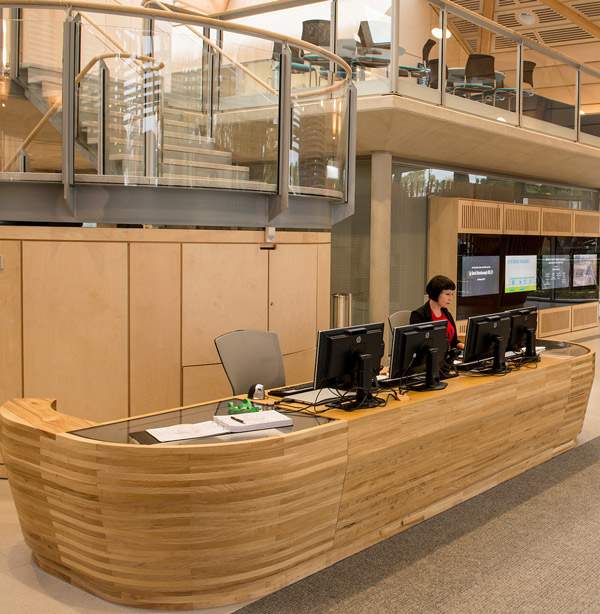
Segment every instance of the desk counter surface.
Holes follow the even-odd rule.
[[[238,603],[263,596],[390,536],[494,486],[572,447],[583,423],[594,372],[594,354],[581,346],[570,345],[568,350],[544,356],[536,368],[525,368],[502,377],[461,377],[451,381],[444,391],[412,393],[381,408],[351,412],[331,410],[323,414],[337,420],[290,434],[245,441],[199,445],[146,446],[106,443],[63,432],[88,426],[90,422],[57,413],[48,401],[26,399],[7,402],[0,411],[3,453],[24,536],[40,567],[110,601],[143,607],[185,609]]]

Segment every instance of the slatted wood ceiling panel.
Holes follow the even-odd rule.
[[[574,212],[574,236],[600,236],[600,213],[592,212]]]
[[[541,211],[539,207],[535,207],[524,205],[505,204],[503,208],[504,212],[504,219],[503,226],[505,234],[512,234],[539,235],[541,226]]]
[[[461,200],[459,203],[460,208],[459,217],[459,232],[469,232],[483,234],[498,234],[502,232],[502,204],[496,202],[474,201]]]
[[[542,211],[542,221],[541,234],[549,236],[570,236],[572,233],[572,228],[573,212],[571,211],[557,209],[543,208]]]

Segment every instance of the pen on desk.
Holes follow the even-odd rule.
[[[240,419],[240,418],[233,416],[231,416],[231,419],[237,422],[244,424],[243,420]]]

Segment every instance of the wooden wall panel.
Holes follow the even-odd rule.
[[[286,384],[290,385],[312,381],[314,377],[314,370],[315,354],[316,348],[312,348],[305,351],[284,355],[284,363],[286,378]]]
[[[573,231],[573,212],[569,210],[549,208],[542,208],[542,221],[541,234],[547,236],[571,236]]]
[[[540,207],[512,204],[507,203],[503,205],[503,230],[504,234],[529,235],[539,235],[541,227],[541,211]]]
[[[64,413],[95,420],[108,420],[128,416],[128,298],[127,245],[114,243],[27,242],[23,243],[23,308],[24,396],[57,398]]]
[[[232,396],[232,390],[228,380],[221,364],[186,367],[183,368],[183,404],[186,405]]]
[[[598,324],[598,302],[593,302],[589,303],[572,305],[572,320],[571,327],[573,331],[596,327]]]
[[[219,363],[219,359],[214,344],[214,338],[223,333],[238,329],[267,330],[268,264],[268,250],[261,250],[257,244],[187,244],[182,246],[182,337],[184,366]],[[297,274],[298,263],[293,263],[287,272],[287,280],[294,280]]]
[[[502,203],[473,200],[459,200],[459,211],[458,232],[463,233],[492,234],[498,234],[502,233]]]
[[[17,241],[0,241],[0,255],[3,261],[4,269],[0,271],[0,338],[1,342],[0,361],[0,402],[22,396],[23,392],[22,381],[21,292],[21,243]]]
[[[537,334],[539,337],[556,335],[566,333],[571,331],[571,314],[572,316],[571,306],[543,309],[538,311],[538,330]]]
[[[600,236],[600,213],[596,212],[590,212],[574,211],[573,227],[573,234],[576,236],[586,237],[584,236],[595,237]]]
[[[323,330],[329,329],[331,325],[331,244],[318,245],[317,260],[317,330]]]
[[[287,354],[302,351],[315,346],[317,325],[317,265],[318,245],[278,245],[276,250],[269,253],[269,330],[276,332],[279,336],[282,353]]]
[[[162,408],[182,405],[181,365],[181,248],[179,244],[164,244],[132,243],[130,249],[130,414],[134,415]]]

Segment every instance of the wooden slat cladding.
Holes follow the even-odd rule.
[[[571,331],[571,306],[544,309],[538,311],[538,336],[551,336],[565,333]]]
[[[600,236],[600,213],[594,212],[580,212],[576,211],[574,214],[574,224],[573,233],[575,236],[588,237],[595,237]]]
[[[501,377],[456,377],[444,391],[412,393],[381,408],[349,412],[330,410],[327,415],[338,420],[299,432],[240,442],[177,446],[150,446],[107,444],[62,433],[82,421],[56,413],[48,402],[25,400],[7,403],[0,411],[1,440],[21,528],[39,566],[99,596],[121,604],[160,609],[184,609],[214,607],[256,599],[300,579],[484,491],[572,447],[583,423],[594,372],[594,354],[582,348],[581,356],[543,356],[537,369],[522,369]]]
[[[572,305],[572,331],[595,327],[598,325],[598,303],[596,302],[577,305]]]
[[[498,234],[502,232],[502,207],[501,203],[478,201],[459,200],[460,211],[458,232],[468,233],[489,234]]]
[[[569,210],[542,208],[542,221],[541,234],[548,236],[571,236],[573,232],[573,212]]]
[[[503,204],[503,211],[504,216],[503,229],[504,234],[531,235],[539,235],[541,227],[541,208],[527,205],[523,205]]]

